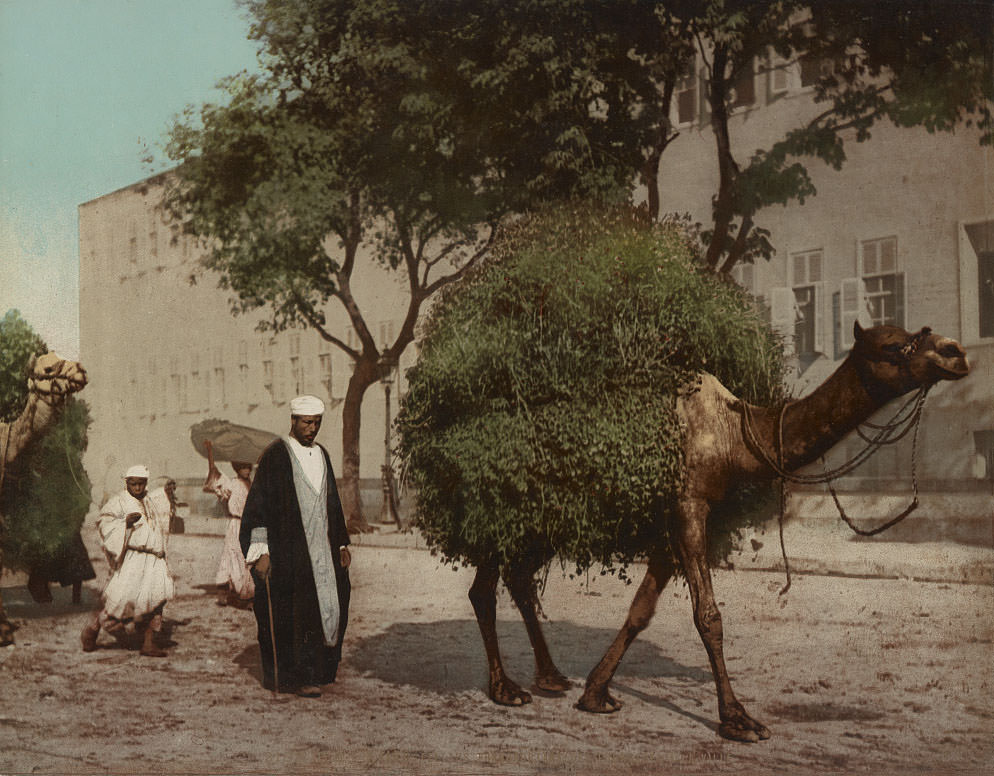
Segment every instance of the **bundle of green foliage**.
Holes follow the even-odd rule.
[[[493,257],[442,298],[426,324],[420,361],[408,373],[409,388],[397,420],[406,480],[417,495],[416,523],[432,548],[450,562],[474,565],[494,556],[502,563],[537,551],[573,565],[578,574],[597,564],[624,577],[627,564],[648,552],[668,551],[664,518],[683,480],[682,438],[675,410],[678,393],[691,387],[700,371],[710,371],[738,396],[761,405],[782,399],[782,348],[748,297],[733,284],[704,270],[683,231],[673,225],[647,224],[629,209],[574,203],[521,219],[508,229]],[[740,490],[725,509],[717,510],[710,526],[712,555],[726,555],[742,527],[768,511],[740,509],[757,494]]]
[[[60,418],[39,438],[34,439],[13,464],[5,469],[0,506],[4,566],[16,569],[28,569],[58,553],[79,531],[89,507],[90,483],[82,464],[90,418],[87,403],[70,396]],[[27,402],[27,368],[31,357],[48,351],[47,345],[13,309],[0,322],[0,418],[7,423],[17,418]]]

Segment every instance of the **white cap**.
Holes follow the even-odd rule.
[[[318,397],[311,395],[302,395],[291,400],[290,405],[291,415],[300,416],[324,415],[325,405]]]
[[[143,478],[147,480],[149,477],[149,471],[147,467],[141,464],[137,464],[130,467],[124,474],[124,479],[135,478]]]

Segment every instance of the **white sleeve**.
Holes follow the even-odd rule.
[[[268,542],[254,542],[250,544],[246,557],[246,564],[250,565],[256,562],[261,556],[269,554]]]

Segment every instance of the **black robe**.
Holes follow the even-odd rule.
[[[291,454],[285,441],[279,440],[270,445],[261,457],[248,494],[241,521],[240,538],[243,554],[248,552],[253,528],[266,527],[271,565],[270,586],[277,655],[276,672],[273,664],[273,647],[266,582],[255,574],[256,590],[254,605],[265,686],[272,689],[277,672],[281,690],[293,690],[302,685],[319,685],[334,681],[337,670],[347,623],[350,589],[349,571],[342,567],[340,548],[350,543],[333,470],[327,452],[319,445],[326,464],[328,536],[336,578],[340,608],[339,637],[336,647],[326,647],[309,553],[294,484]]]

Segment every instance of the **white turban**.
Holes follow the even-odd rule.
[[[325,405],[318,397],[311,395],[302,395],[291,400],[290,405],[291,415],[300,416],[324,415]]]
[[[124,479],[135,478],[143,478],[147,480],[149,477],[149,471],[146,466],[138,464],[130,467],[124,474]]]

